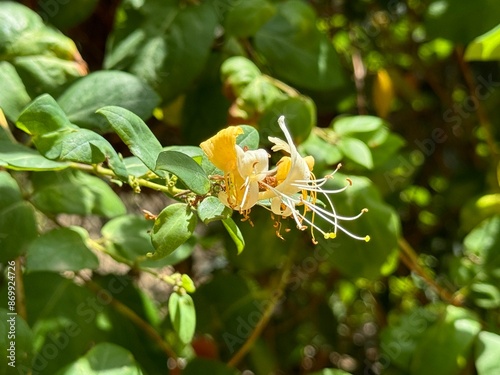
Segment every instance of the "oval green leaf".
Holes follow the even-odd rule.
[[[196,313],[193,301],[189,294],[185,294],[181,295],[177,293],[173,293],[169,298],[168,309],[171,322],[181,341],[185,344],[191,343],[196,327]]]
[[[151,235],[153,245],[156,251],[152,254],[147,254],[149,259],[160,259],[170,254],[189,239],[194,231],[197,220],[196,216],[187,204],[180,203],[176,203],[168,206],[162,211],[155,221]]]
[[[334,120],[332,126],[334,130],[337,134],[342,135],[353,133],[361,133],[372,132],[379,129],[383,127],[385,123],[381,118],[373,116],[345,116]]]
[[[255,42],[256,50],[263,55],[273,72],[280,78],[304,88],[323,91],[330,90],[343,86],[345,80],[340,72],[342,71],[338,56],[330,40],[317,29],[318,20],[313,8],[302,1],[291,0],[277,4],[277,14],[258,30],[255,36]]]
[[[55,272],[72,271],[76,271],[84,269],[95,269],[100,265],[97,257],[87,246],[88,234],[83,228],[77,227],[73,228],[63,228],[55,229],[44,234],[31,243],[28,250],[26,268],[30,271],[51,271]]]
[[[476,368],[478,375],[497,375],[499,370],[499,361],[498,356],[500,352],[500,335],[491,332],[483,331],[479,333],[474,350]]]
[[[15,180],[6,171],[0,171],[0,250],[0,262],[4,263],[8,260],[13,259],[24,252],[29,243],[37,236],[37,230],[35,218],[32,206],[22,200],[21,192]]]
[[[71,122],[81,127],[101,132],[112,130],[104,118],[94,113],[103,106],[119,106],[132,112],[144,120],[150,117],[154,108],[161,102],[157,93],[146,83],[137,77],[125,72],[115,71],[98,71],[81,78],[70,85],[57,100]]]
[[[187,188],[199,195],[204,195],[208,193],[210,189],[210,182],[202,167],[189,156],[183,153],[176,151],[163,151],[158,156],[155,167],[155,170],[166,171],[176,175],[184,184]]]
[[[56,374],[58,375],[75,375],[79,374],[94,375],[110,374],[131,375],[143,375],[142,371],[139,365],[129,351],[115,344],[103,342],[96,345],[91,349],[82,357]]]
[[[151,171],[155,171],[155,167],[158,156],[162,150],[161,144],[141,118],[135,114],[124,108],[113,106],[107,106],[98,110],[97,113],[105,117],[109,124],[122,140],[129,148],[131,152],[143,162]]]
[[[345,137],[338,142],[338,146],[344,155],[344,156],[357,163],[369,169],[373,168],[373,158],[370,150],[368,146],[363,142],[358,139]]]
[[[230,217],[232,213],[231,209],[223,204],[217,197],[209,196],[202,201],[197,208],[197,212],[200,219],[206,224],[207,224],[213,221],[226,219]]]
[[[222,222],[228,233],[234,242],[237,248],[237,253],[240,254],[243,250],[245,246],[245,242],[242,234],[239,228],[236,224],[233,219],[229,217],[230,218],[223,219]]]

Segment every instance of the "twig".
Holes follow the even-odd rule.
[[[22,272],[22,266],[21,261],[19,256],[15,260],[15,279],[16,285],[15,283],[16,289],[16,310],[20,317],[27,321],[27,313],[25,299],[24,284]]]
[[[283,82],[275,78],[265,74],[263,74],[263,77],[271,83],[277,88],[279,89],[291,97],[296,97],[300,96],[300,94],[297,90]]]
[[[132,310],[127,306],[122,303],[110,295],[110,305],[119,313],[126,317],[147,334],[160,348],[166,355],[172,358],[176,359],[177,355],[167,342],[165,342],[161,336],[150,324],[145,321],[140,317]],[[86,280],[85,284],[90,290],[96,294],[105,291],[103,288],[96,283],[90,280]]]
[[[361,116],[367,113],[366,104],[366,99],[364,94],[364,90],[366,74],[366,69],[363,62],[360,52],[358,50],[354,50],[352,54],[352,61],[354,77],[357,95],[357,104],[358,112]]]
[[[177,188],[175,186],[163,185],[158,184],[142,178],[137,178],[133,177],[134,181],[137,185],[149,188],[158,191],[164,192],[173,196],[180,193],[185,191]],[[110,177],[117,179],[117,177],[111,169],[105,168],[99,165],[91,165],[72,162],[74,163],[70,163],[70,167],[74,169],[80,170],[93,173],[97,175]],[[133,178],[130,175],[128,179]],[[130,185],[130,179],[129,182]]]
[[[290,256],[284,266],[279,279],[278,284],[274,292],[270,302],[263,313],[262,316],[255,326],[255,328],[245,342],[227,363],[227,367],[235,367],[245,356],[252,347],[269,321],[276,306],[280,300],[284,292],[284,290],[288,282],[290,274],[293,256]]]
[[[450,291],[445,288],[441,286],[430,276],[428,271],[419,263],[418,257],[416,253],[409,243],[404,239],[404,238],[400,238],[398,241],[399,246],[403,252],[400,254],[400,258],[407,267],[416,274],[424,280],[428,285],[432,287],[443,300],[453,305],[457,306],[461,306],[463,303],[463,299],[461,295],[453,295]]]
[[[500,154],[495,142],[494,133],[490,119],[485,109],[477,95],[476,83],[469,65],[463,58],[464,54],[463,47],[457,47],[456,51],[456,55],[458,62],[461,71],[470,94],[477,104],[477,115],[480,125],[485,130],[486,142],[491,154],[495,161],[494,165],[496,166],[499,160]]]

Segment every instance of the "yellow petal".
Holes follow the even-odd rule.
[[[377,73],[373,87],[373,98],[374,106],[378,116],[385,119],[390,112],[393,102],[395,98],[395,92],[393,84],[391,78],[389,74],[386,70],[382,69],[377,72]]]
[[[216,135],[201,143],[200,146],[207,156],[210,161],[218,168],[225,172],[235,171],[237,167],[237,156],[235,148],[237,135],[243,134],[243,129],[238,126],[231,126],[221,130]]]
[[[305,161],[309,169],[309,171],[313,171],[314,163],[315,165],[315,160],[313,156],[306,156],[305,158],[304,156],[304,161]]]
[[[278,185],[282,183],[286,178],[290,171],[291,165],[291,158],[287,156],[283,156],[279,161],[276,166],[277,166],[276,180]]]

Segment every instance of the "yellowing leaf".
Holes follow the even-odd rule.
[[[373,87],[373,102],[376,112],[379,117],[386,118],[390,111],[395,97],[394,88],[392,81],[388,72],[384,69],[380,69],[377,73]]]

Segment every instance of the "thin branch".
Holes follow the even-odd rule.
[[[236,367],[239,363],[253,346],[255,342],[260,336],[268,323],[273,313],[276,306],[280,300],[284,292],[284,290],[288,282],[291,270],[292,260],[291,262],[292,256],[290,256],[283,268],[276,288],[273,288],[274,292],[270,302],[267,306],[260,319],[255,326],[252,332],[245,342],[227,363],[227,367]]]
[[[182,193],[186,190],[179,189],[174,186],[165,185],[161,185],[142,178],[137,178],[129,175],[129,185],[134,188],[132,181],[138,185],[149,188],[154,190],[159,191],[175,196],[177,194]],[[100,176],[104,176],[114,178],[119,179],[111,169],[105,168],[99,165],[91,165],[79,163],[70,163],[70,167],[74,169],[80,170],[93,173]]]
[[[283,82],[275,78],[265,74],[263,74],[263,77],[271,83],[277,88],[279,89],[291,97],[296,97],[300,96],[300,94],[297,90]]]
[[[352,54],[352,61],[354,77],[355,84],[357,95],[357,103],[358,113],[361,115],[367,114],[367,105],[365,96],[364,92],[366,73],[366,68],[364,65],[361,54],[358,50],[354,50]]]
[[[20,257],[15,259],[15,277],[16,287],[15,291],[16,295],[16,310],[20,317],[27,321],[27,313],[25,299],[24,283],[23,279],[22,270],[22,266]]]
[[[433,288],[440,297],[442,299],[448,303],[457,306],[461,306],[463,303],[463,296],[459,294],[453,295],[453,293],[438,284],[429,273],[419,262],[418,257],[415,251],[411,246],[403,237],[398,240],[399,247],[401,248],[400,258],[410,270],[423,279],[427,284]]]
[[[496,144],[494,136],[494,133],[491,122],[488,115],[477,94],[477,82],[476,84],[470,65],[463,59],[464,53],[463,47],[457,47],[455,56],[456,55],[460,69],[462,73],[470,95],[475,101],[477,105],[477,117],[481,126],[485,132],[486,142],[493,158],[495,162],[499,162],[500,153]]]
[[[135,313],[135,312],[115,298],[108,293],[110,300],[110,304],[116,311],[124,316],[134,323],[138,327],[148,335],[159,347],[166,355],[172,358],[176,359],[177,355],[171,347],[154,328]],[[90,280],[86,280],[85,284],[90,290],[96,294],[97,294],[106,290],[96,283]]]

